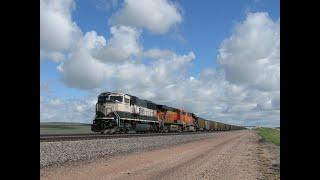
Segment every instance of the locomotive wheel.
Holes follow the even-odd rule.
[[[100,133],[102,134],[108,134],[110,130],[109,129],[104,129],[106,130],[102,130],[104,131]]]
[[[109,134],[112,134],[119,133],[118,129],[119,128],[115,127],[114,128],[109,130]]]
[[[128,127],[125,131],[126,134],[128,134],[130,130]]]

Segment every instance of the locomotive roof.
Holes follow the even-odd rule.
[[[109,95],[113,94],[126,95],[133,97],[136,97],[134,96],[129,94],[118,92],[109,92],[108,91],[100,93],[100,95]]]
[[[127,95],[133,98],[135,100],[133,101],[138,101],[143,104],[145,104],[140,101],[145,101],[145,103],[149,105],[151,108],[151,106],[153,107],[157,106],[156,107],[168,110],[177,112],[180,111],[189,113],[194,115],[195,117],[195,114],[182,110],[180,110],[180,109],[168,106],[155,103],[149,100],[142,99],[136,96],[132,95],[126,93],[114,92],[105,91],[105,92],[100,93],[100,95],[107,95],[116,94],[123,95]]]

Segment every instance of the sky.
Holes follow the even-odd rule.
[[[82,122],[89,123],[93,121],[95,104],[98,94],[103,91],[118,91],[135,95],[141,98],[151,100],[157,103],[185,109],[205,118],[236,125],[280,126],[280,14],[279,1],[273,0],[257,0],[219,1],[204,0],[200,2],[186,0],[40,0],[40,122]]]

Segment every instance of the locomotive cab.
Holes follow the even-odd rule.
[[[119,124],[120,118],[117,112],[130,112],[130,96],[120,93],[116,93],[104,92],[106,93],[102,93],[98,96],[98,100],[96,104],[96,113],[95,118],[91,127],[91,130],[95,132],[103,132],[103,130],[107,129],[111,129],[117,127]]]
[[[99,117],[107,117],[111,112],[118,111],[130,112],[130,96],[124,94],[118,93],[105,93],[98,96],[98,101],[96,104],[96,116]]]
[[[91,130],[95,132],[108,133],[120,132],[137,131],[156,131],[158,127],[158,123],[156,106],[153,102],[145,100],[140,99],[137,97],[128,94],[109,92],[102,92],[98,97],[98,101],[96,104],[96,113],[95,118],[91,127]]]

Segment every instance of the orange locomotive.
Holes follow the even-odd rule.
[[[183,123],[182,123],[180,114],[180,110],[175,108],[170,107],[163,105],[157,105],[157,115],[158,121],[160,125],[160,131],[164,132],[173,131],[184,131]]]
[[[191,113],[181,110],[180,118],[182,122],[183,122],[185,127],[185,131],[195,131],[195,125],[196,127],[195,123],[196,124],[194,115]]]
[[[186,112],[186,111],[170,107],[163,105],[158,105],[157,117],[160,125],[160,129],[165,132],[172,131],[180,131],[178,132],[185,131],[196,131],[196,116],[192,113]]]

